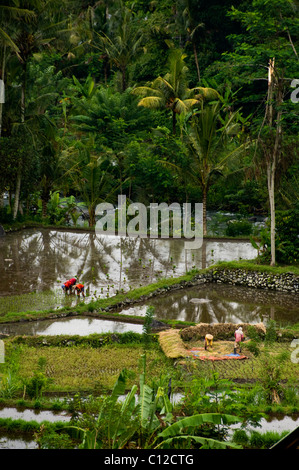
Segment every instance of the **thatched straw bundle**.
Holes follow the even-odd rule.
[[[185,357],[189,354],[183,342],[180,334],[180,330],[174,329],[168,329],[170,330],[163,331],[159,333],[159,342],[162,349],[165,355],[170,358],[174,358]]]
[[[246,337],[247,331],[249,326],[254,327],[260,335],[265,335],[266,329],[263,323],[253,325],[245,323],[236,324],[230,323],[216,323],[212,324],[204,323],[199,323],[197,325],[185,328],[181,330],[180,334],[183,341],[198,340],[204,338],[206,334],[213,334],[214,340],[233,339],[234,337],[234,333],[237,328],[241,326]]]

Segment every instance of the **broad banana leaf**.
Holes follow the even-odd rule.
[[[173,447],[176,441],[183,441],[181,440],[189,441],[191,440],[198,444],[200,444],[206,448],[211,449],[224,449],[228,448],[240,449],[241,447],[231,442],[218,441],[218,440],[197,436],[193,436],[187,435],[189,436],[176,436],[172,438],[165,440],[154,448],[166,448]]]
[[[231,415],[215,413],[207,413],[205,414],[199,414],[184,418],[176,422],[159,433],[159,437],[165,438],[172,437],[180,435],[185,428],[195,428],[204,424],[208,423],[216,425],[223,424],[232,424],[240,422],[240,419],[235,416]]]

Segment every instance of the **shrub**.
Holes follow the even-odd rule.
[[[247,349],[256,357],[260,354],[260,350],[256,341],[250,341],[246,346]]]
[[[249,440],[249,438],[245,430],[239,429],[240,430],[236,430],[233,435],[233,441],[237,444],[244,446],[245,446],[248,444]]]
[[[256,431],[252,431],[249,441],[251,447],[256,448],[262,448],[263,444],[264,444],[262,435],[258,432]]]
[[[24,379],[24,384],[29,397],[32,399],[36,399],[35,405],[36,409],[40,407],[40,403],[38,399],[42,397],[42,393],[44,388],[51,383],[51,379],[47,378],[43,371],[46,365],[46,360],[43,356],[38,359],[38,370],[34,371],[33,376],[25,381]]]
[[[236,236],[249,236],[252,232],[252,227],[251,223],[246,220],[234,220],[236,221],[231,221],[227,222],[226,235],[229,236],[235,237]]]
[[[26,385],[26,390],[28,395],[31,399],[35,398],[36,399],[41,397],[42,396],[42,392],[43,390],[49,382],[49,379],[43,374],[44,373],[39,371],[35,371],[33,375],[30,379],[24,381],[25,387]]]
[[[58,435],[54,430],[45,428],[43,431],[36,435],[36,439],[40,449],[72,449],[76,446],[73,441],[67,433],[61,432]]]
[[[281,212],[277,210],[276,217],[277,245],[278,245],[277,256],[277,261],[281,263],[291,264],[298,262],[299,258],[299,240],[298,236],[299,230],[299,203],[297,202],[290,210]]]
[[[285,431],[281,434],[277,433],[279,432],[268,431],[264,433],[260,433],[256,431],[253,431],[250,437],[249,441],[250,447],[258,449],[268,449],[271,447],[286,435],[289,433]]]
[[[276,327],[276,323],[272,320],[270,320],[267,325],[267,328],[265,338],[265,342],[269,344],[274,343],[277,339]]]

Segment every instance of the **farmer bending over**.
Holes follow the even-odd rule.
[[[206,334],[205,337],[205,350],[207,350],[207,347],[211,346],[212,348],[213,342],[213,335],[210,334]]]
[[[82,284],[76,284],[75,286],[75,290],[77,294],[77,296],[80,296],[81,292],[84,298],[85,297],[84,290],[84,285]]]
[[[76,284],[77,280],[76,278],[71,278],[71,279],[67,281],[61,286],[62,288],[65,292],[66,294],[69,290],[71,294],[72,292],[73,286]]]

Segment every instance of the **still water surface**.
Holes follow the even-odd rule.
[[[75,296],[64,296],[60,285],[71,277],[77,276],[79,281],[84,283],[89,296],[86,300],[109,297],[118,292],[124,291],[157,281],[162,278],[182,275],[193,268],[204,268],[220,260],[224,261],[255,258],[256,251],[249,242],[206,240],[200,250],[185,250],[183,239],[146,239],[112,236],[98,236],[93,232],[30,229],[15,233],[10,233],[0,239],[0,306],[0,314],[9,311],[35,310],[73,305],[78,301]]]
[[[98,236],[92,232],[32,229],[9,234],[0,239],[0,262],[2,266],[0,273],[0,313],[47,309],[56,309],[62,306],[73,306],[82,301],[74,295],[66,295],[62,292],[61,285],[65,280],[76,275],[84,283],[88,295],[84,300],[85,304],[95,299],[110,297],[119,292],[151,283],[163,278],[182,275],[194,267],[199,268],[209,266],[218,261],[224,261],[255,258],[256,252],[250,242],[240,241],[205,240],[202,248],[198,250],[184,250],[184,240],[125,238],[114,236]],[[164,296],[151,299],[150,304],[155,307],[155,317],[160,320],[167,319],[207,323],[220,322],[239,322],[256,323],[270,318],[282,323],[294,323],[299,321],[299,298],[294,295],[226,285],[208,284],[192,288],[173,291]],[[86,334],[110,331],[140,331],[140,325],[126,327],[120,322],[98,321],[87,317],[87,319],[64,319],[57,322],[35,322],[28,325],[17,325],[24,334]],[[131,315],[144,316],[149,303],[134,306],[119,312]],[[0,332],[5,332],[2,324]]]
[[[91,334],[116,333],[125,333],[129,331],[141,334],[143,326],[140,324],[136,324],[118,321],[112,321],[87,317],[81,317],[79,318],[72,318],[53,320],[46,320],[30,322],[18,323],[0,324],[0,333],[11,335],[27,335],[25,336],[36,335],[52,336],[61,335],[72,335],[87,336]]]
[[[145,315],[146,309],[149,304],[153,306],[155,310],[155,317],[158,319],[176,320],[193,322],[212,323],[253,323],[266,322],[271,319],[282,324],[291,324],[299,322],[299,296],[286,293],[228,285],[224,284],[209,283],[194,287],[171,291],[164,295],[156,298],[152,298],[147,304],[139,305],[124,309],[119,313],[137,315]]]
[[[195,287],[177,290],[158,297],[153,297],[149,302],[132,306],[119,311],[118,313],[129,316],[137,316],[144,317],[149,306],[154,306],[155,320],[175,320],[208,323],[249,323],[253,324],[262,322],[266,324],[271,319],[283,325],[293,324],[299,322],[299,298],[290,294],[264,291],[234,286],[213,284],[206,284]],[[124,321],[100,319],[80,316],[81,317],[70,317],[52,320],[45,320],[30,322],[23,322],[0,324],[0,333],[12,335],[77,335],[84,336],[95,333],[124,333],[130,331],[142,333],[142,325]]]
[[[299,425],[299,418],[297,414],[293,416],[287,416],[262,418],[258,427],[249,426],[245,429],[249,432],[255,430],[260,433],[264,433],[269,431],[281,433],[285,431],[290,432],[297,428]],[[14,408],[3,408],[0,412],[0,417],[3,417],[15,419],[21,419],[29,421],[32,420],[40,422],[45,421],[55,422],[56,421],[69,421],[70,417],[61,413],[54,413],[50,411],[42,411],[38,412],[30,410],[26,410],[26,415],[25,413]],[[0,449],[37,449],[38,447],[36,441],[29,437],[18,435],[6,435],[4,431],[0,435]],[[230,436],[233,431],[239,427],[239,425],[232,425],[229,434]]]

